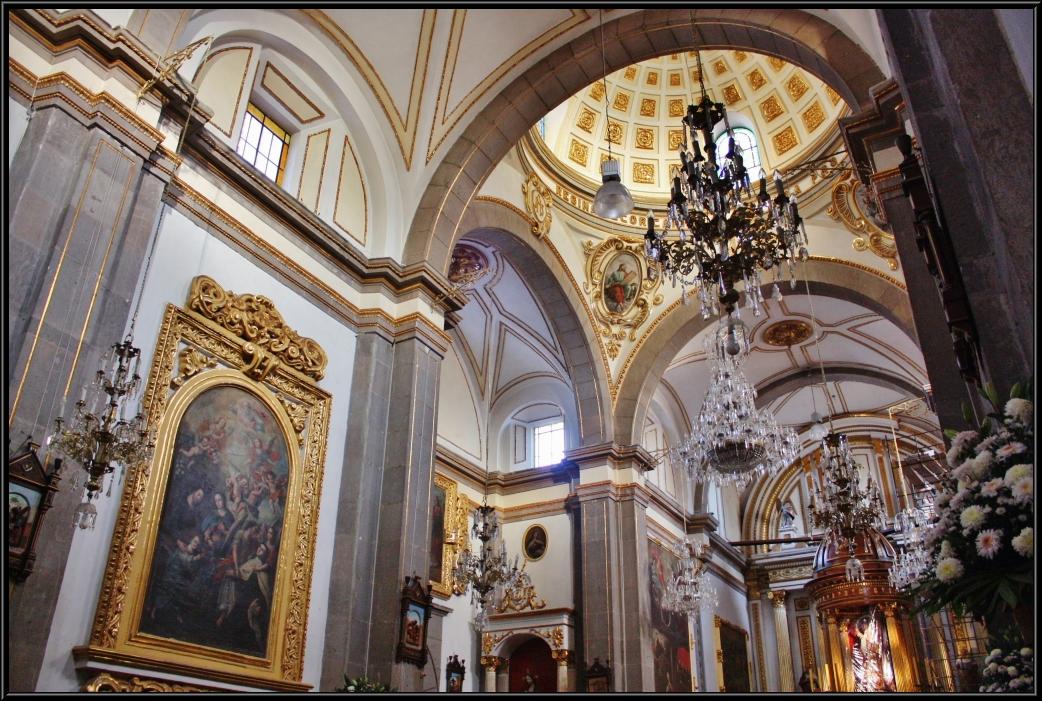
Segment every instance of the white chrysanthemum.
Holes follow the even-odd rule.
[[[1033,412],[1033,404],[1028,400],[1016,398],[1012,398],[1005,404],[1004,411],[1007,416],[1023,424],[1027,425],[1032,422]]]
[[[989,451],[985,450],[972,460],[968,462],[970,466],[969,473],[974,479],[980,479],[988,475],[994,461],[994,455]]]
[[[1023,477],[1032,475],[1033,467],[1031,464],[1017,464],[1008,469],[1003,477],[1006,485],[1010,486]]]
[[[981,532],[976,539],[976,547],[979,555],[986,558],[993,558],[1001,546],[1001,541],[1002,531],[997,529],[988,529]]]
[[[941,558],[951,557],[954,553],[951,544],[948,540],[944,540],[941,545],[940,552],[939,554]]]
[[[1022,477],[1014,483],[1011,489],[1015,502],[1019,504],[1030,503],[1033,498],[1033,477]]]
[[[975,447],[975,451],[979,454],[985,451],[991,450],[991,449],[1001,438],[1000,434],[995,434],[982,441]]]
[[[1033,529],[1030,527],[1026,527],[1016,536],[1011,541],[1012,546],[1016,552],[1025,557],[1031,557],[1033,552]],[[1023,651],[1027,649],[1030,655],[1030,648],[1024,648],[1021,652],[1022,656],[1026,656]]]
[[[1033,652],[1030,647],[1024,647],[1019,651],[1021,656],[1026,658],[1032,656]],[[1030,528],[1025,530],[1031,530]]]
[[[992,498],[998,496],[998,490],[1002,488],[1004,484],[1003,478],[994,478],[984,483],[981,487],[981,496]]]
[[[960,523],[965,529],[974,530],[978,528],[983,524],[986,515],[980,507],[975,505],[972,505],[962,510],[960,517]]]
[[[1011,442],[998,449],[995,454],[999,459],[1004,459],[1023,452],[1027,450],[1026,446],[1022,443],[1018,442]]]
[[[961,562],[956,558],[950,557],[940,559],[937,565],[935,572],[939,581],[946,582],[960,578],[964,572],[964,568]]]

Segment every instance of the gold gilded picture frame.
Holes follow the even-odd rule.
[[[332,397],[318,386],[326,364],[326,353],[311,339],[301,337],[286,324],[270,300],[258,295],[236,295],[205,275],[194,278],[185,310],[169,304],[163,317],[142,406],[150,424],[159,427],[154,459],[128,471],[89,644],[73,651],[78,659],[118,664],[137,669],[155,669],[209,680],[280,691],[301,691],[311,687],[301,682],[317,521]],[[175,489],[185,470],[172,471],[185,452],[175,453],[175,444],[187,414],[217,392],[229,393],[254,407],[254,414],[267,417],[263,427],[267,451],[282,445],[279,459],[285,461],[285,478],[278,481],[278,526],[275,546],[258,547],[253,563],[234,562],[234,577],[259,579],[258,572],[269,567],[260,590],[266,599],[267,627],[258,624],[259,614],[251,609],[249,627],[256,634],[257,650],[245,652],[235,645],[206,643],[177,632],[161,634],[142,624],[151,578],[156,576],[158,536],[164,531],[167,501],[190,492]],[[175,540],[189,561],[196,555],[199,538],[190,538],[195,543]],[[275,550],[278,558],[264,562],[261,556]],[[260,595],[249,604],[261,608]]]
[[[440,474],[435,473],[432,488],[431,506],[432,512],[431,517],[432,531],[429,546],[430,550],[429,555],[430,561],[429,584],[434,594],[440,598],[446,599],[453,595],[452,572],[461,538],[464,542],[467,536],[466,509],[461,510],[457,483]],[[440,517],[441,529],[435,528],[440,516],[435,512],[439,506],[439,496],[443,498]],[[437,556],[440,545],[440,565],[433,563]]]

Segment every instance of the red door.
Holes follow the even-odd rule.
[[[514,692],[534,691],[539,692],[557,692],[557,666],[551,655],[550,647],[541,639],[533,638],[520,645],[511,656],[509,662],[509,691]]]

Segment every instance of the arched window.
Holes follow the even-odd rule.
[[[562,420],[556,419],[533,427],[533,467],[542,467],[559,463],[564,458],[564,424]]]
[[[743,158],[743,162],[748,172],[750,181],[754,186],[762,176],[761,162],[755,134],[747,128],[739,127],[733,129],[733,136]],[[725,130],[716,138],[717,158],[721,159],[727,152],[729,147],[728,134]]]

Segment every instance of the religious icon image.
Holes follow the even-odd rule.
[[[9,502],[8,515],[8,539],[9,551],[13,553],[21,553],[28,545],[32,527],[41,498],[40,493],[26,488],[14,483],[10,483],[8,497]]]
[[[848,641],[855,685],[854,692],[869,692],[896,691],[896,686],[886,629],[882,614],[876,609],[850,623],[848,627]]]
[[[690,649],[686,616],[669,611],[663,603],[667,585],[671,578],[677,562],[676,558],[664,548],[653,541],[648,546],[649,563],[649,577],[651,588],[651,616],[653,664],[655,685],[654,690],[660,692],[692,691]]]
[[[431,498],[431,515],[429,561],[429,570],[428,577],[430,581],[440,582],[442,578],[443,561],[445,546],[445,537],[444,533],[445,521],[446,489],[440,486],[433,484]]]
[[[796,511],[791,501],[786,500],[780,507],[781,519],[780,529],[784,531],[795,529]]]
[[[545,554],[547,546],[547,535],[545,530],[542,526],[536,525],[529,528],[525,533],[523,539],[523,549],[525,556],[528,560],[538,560]]]
[[[619,255],[607,265],[603,283],[603,296],[607,309],[611,312],[617,314],[625,314],[636,298],[640,281],[640,266],[631,254],[625,253]]]
[[[255,395],[236,387],[217,387],[200,394],[184,412],[175,440],[172,463],[140,628],[142,632],[229,651],[261,656],[266,653],[289,473],[289,457],[286,440],[273,414]]]

